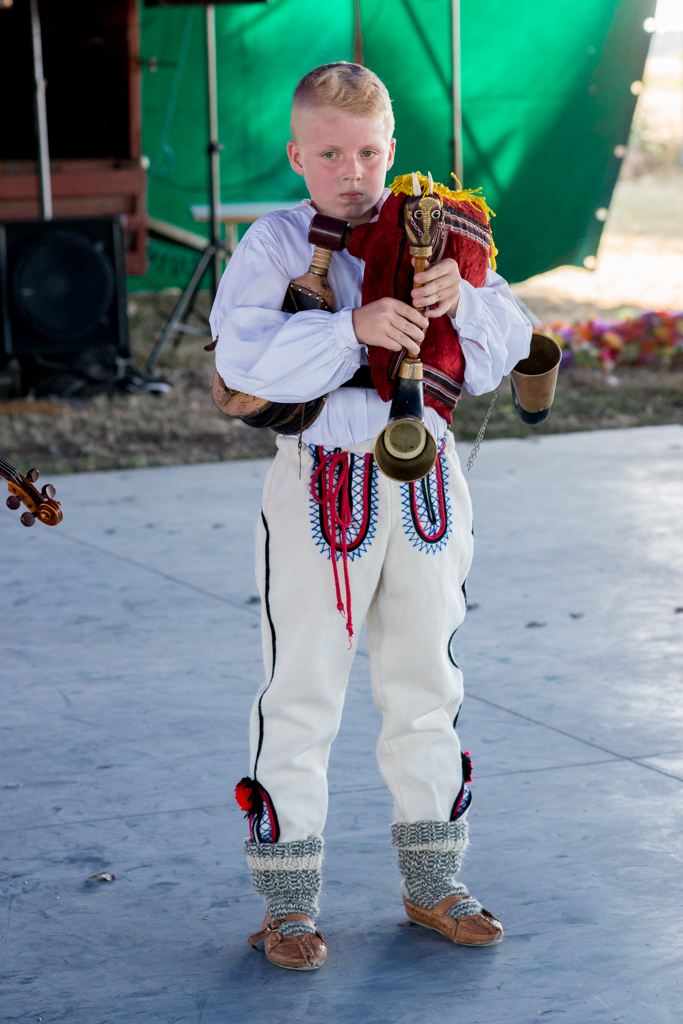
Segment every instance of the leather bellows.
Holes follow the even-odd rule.
[[[293,313],[315,309],[333,313],[334,296],[327,279],[327,273],[333,253],[346,248],[352,229],[347,222],[316,213],[309,226],[308,239],[315,247],[308,271],[289,283],[282,307],[284,312]],[[326,395],[307,402],[291,403],[277,403],[230,388],[216,370],[212,385],[213,400],[220,411],[232,418],[238,418],[247,425],[257,428],[269,427],[282,434],[298,434],[312,425],[318,417],[326,401]]]

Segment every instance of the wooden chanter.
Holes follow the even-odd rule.
[[[406,352],[400,363],[388,423],[378,435],[374,448],[374,457],[381,472],[391,479],[401,482],[413,482],[426,476],[435,465],[438,449],[436,441],[424,422],[423,364],[418,356]],[[413,197],[406,200],[403,210],[403,220],[410,247],[410,254],[415,260],[415,274],[423,271],[431,256],[442,227],[443,214],[441,201],[438,195],[433,194],[433,181],[430,173],[428,191],[423,197],[417,174],[413,174]]]

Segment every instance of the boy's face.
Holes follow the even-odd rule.
[[[394,161],[395,140],[388,138],[386,128],[380,118],[358,117],[328,105],[305,110],[300,119],[297,142],[289,141],[287,149],[290,163],[294,171],[304,177],[314,206],[318,212],[356,224],[369,220],[383,190],[386,173]]]

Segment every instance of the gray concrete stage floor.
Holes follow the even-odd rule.
[[[472,608],[456,639],[468,691],[458,730],[476,762],[471,846],[464,878],[507,929],[503,944],[472,951],[404,922],[389,831],[391,804],[373,759],[378,720],[369,695],[367,656],[354,662],[343,726],[333,752],[322,927],[330,948],[323,970],[303,975],[279,970],[247,946],[244,938],[261,923],[261,904],[252,892],[241,852],[245,826],[230,791],[247,767],[245,727],[252,694],[261,681],[258,616],[252,569],[252,534],[265,462],[244,462],[73,476],[55,480],[66,515],[61,527],[23,529],[16,513],[0,509],[2,632],[1,878],[4,903],[0,1019],[5,1022],[216,1024],[226,1022],[340,1024],[518,1024],[543,1019],[567,1023],[679,1024],[683,1018],[681,915],[683,539],[683,428],[676,426],[487,442],[470,477],[475,507],[476,555],[468,591]],[[87,877],[103,869],[117,874],[114,884],[88,884]]]

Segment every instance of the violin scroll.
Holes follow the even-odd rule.
[[[50,484],[44,485],[41,492],[34,486],[39,477],[39,470],[30,468],[25,477],[6,461],[0,457],[0,476],[6,480],[10,494],[6,500],[7,507],[15,511],[23,504],[26,508],[19,519],[23,525],[30,528],[38,518],[45,525],[53,526],[62,521],[63,516],[60,503],[55,500],[55,488]]]

